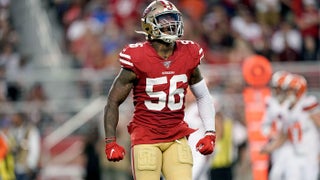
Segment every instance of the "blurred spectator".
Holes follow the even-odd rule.
[[[49,9],[53,8],[54,9],[56,13],[56,17],[61,26],[63,26],[63,17],[68,8],[69,8],[70,4],[69,0],[47,0],[48,2],[48,7]]]
[[[44,135],[47,131],[49,129],[53,128],[53,126],[56,126],[55,121],[53,113],[53,108],[49,102],[50,101],[48,93],[45,88],[44,84],[41,82],[35,82],[27,91],[24,96],[24,101],[28,104],[24,109],[30,120],[30,122],[34,124],[39,130],[40,135]]]
[[[117,24],[120,28],[123,28],[126,24],[126,23],[131,21],[134,22],[139,22],[140,16],[141,18],[141,14],[140,10],[142,10],[143,1],[141,0],[109,0],[110,6],[110,10],[112,10],[113,15]]]
[[[281,5],[280,0],[257,0],[259,1],[254,1],[255,5],[256,14],[257,16],[257,20],[259,23],[268,25],[274,27],[279,24],[280,18],[280,11]]]
[[[283,20],[290,20],[290,22],[293,18],[293,14],[292,7],[293,1],[291,0],[280,0],[280,23]]]
[[[236,38],[234,41],[233,47],[232,48],[229,52],[228,57],[229,61],[228,62],[229,64],[233,63],[237,64],[241,64],[244,60],[245,58],[249,57],[249,56],[254,54],[254,51],[251,46],[247,42],[240,38]]]
[[[85,20],[77,20],[73,22],[72,22],[66,31],[66,35],[67,47],[70,53],[72,53],[77,62],[76,64],[80,64],[82,67],[85,56],[86,40],[86,34],[88,34],[88,29]]]
[[[14,81],[12,82],[7,83],[7,100],[11,102],[17,102],[22,100],[23,94],[23,87],[18,83]]]
[[[260,41],[258,45],[257,45],[255,50],[256,54],[257,54],[261,55],[265,57],[271,61],[271,60],[275,58],[273,58],[274,54],[271,48],[270,40],[274,32],[274,27],[270,26],[266,24],[261,24],[262,34],[262,41]]]
[[[101,174],[100,163],[99,154],[97,148],[99,148],[98,143],[98,142],[100,139],[98,128],[93,128],[91,129],[90,129],[86,136],[85,143],[84,152],[86,162],[85,165],[85,171],[84,180],[101,180]]]
[[[320,22],[320,16],[318,7],[315,1],[313,0],[304,0],[302,4],[302,9],[301,13],[296,13],[295,20],[296,23],[298,27],[301,32],[303,38],[303,42],[301,43],[303,48],[302,51],[303,57],[309,58],[305,60],[317,60],[317,54],[319,51],[319,42],[320,38],[319,34],[320,30],[319,26]]]
[[[10,1],[12,0],[1,0],[0,3],[0,7],[8,8],[9,4],[10,6]]]
[[[249,146],[249,145],[247,141],[243,143],[238,145],[238,150],[237,148],[238,154],[238,156],[235,162],[233,170],[234,178],[234,180],[244,180],[253,179],[252,168]]]
[[[35,104],[39,104],[36,106],[40,107],[44,107],[48,97],[45,90],[43,86],[43,84],[38,82],[38,83],[33,84],[28,93],[26,99],[31,102]]]
[[[73,22],[78,19],[83,17],[84,13],[85,5],[86,7],[86,1],[88,0],[72,0],[68,5],[68,9],[63,13],[62,17],[62,21],[65,28],[68,28],[72,22]]]
[[[30,118],[30,121],[36,125],[40,125],[42,123],[41,121],[44,115],[50,112],[50,108],[47,101],[48,101],[48,96],[46,91],[42,83],[37,82],[31,86],[29,90],[26,94],[26,98],[25,99],[27,103],[30,103],[30,106],[27,106],[26,109],[25,109]]]
[[[7,78],[12,78],[16,76],[19,72],[18,69],[19,69],[20,61],[20,57],[19,53],[15,52],[12,44],[8,43],[5,43],[3,47],[0,56],[0,66],[3,65],[5,66],[6,70],[6,74]]]
[[[40,139],[39,130],[32,124],[28,118],[25,113],[19,113],[12,114],[11,121],[13,126],[10,130],[10,136],[14,138],[16,143],[13,147],[14,156],[15,160],[15,171],[17,180],[32,180],[36,179],[39,170],[40,148]]]
[[[91,39],[90,37],[88,44],[91,46],[88,46],[88,50],[86,58],[84,64],[84,68],[88,68],[96,70],[100,70],[106,68],[107,64],[107,61],[104,53],[103,46],[100,39],[100,36],[96,35],[93,35]]]
[[[275,60],[276,61],[295,61],[300,60],[301,45],[302,39],[302,38],[299,31],[293,28],[293,27],[289,22],[283,21],[283,23],[282,21],[278,30],[276,30],[271,39],[271,47],[277,56]]]
[[[2,114],[0,114],[0,179],[3,180],[15,180],[14,167],[14,161],[11,149],[12,143],[8,135],[8,131],[10,126],[10,123],[6,116],[5,116]]]
[[[0,102],[4,102],[6,100],[7,90],[7,84],[5,76],[5,70],[6,70],[4,66],[0,66]]]
[[[307,37],[303,38],[303,46],[302,57],[301,59],[305,61],[314,61],[320,58],[319,52],[320,54],[319,47],[319,41],[315,41],[312,36],[305,36]]]
[[[249,0],[218,0],[213,3],[217,4],[221,4],[226,10],[229,17],[231,17],[235,16],[237,12],[236,12],[239,5],[242,5],[246,7],[250,10],[253,10],[253,1]]]
[[[119,31],[119,29],[113,19],[110,19],[108,23],[106,24],[105,24],[104,28],[101,39],[102,37],[103,50],[106,57],[106,62],[107,66],[111,67],[115,67],[119,66],[118,63],[118,54],[120,50],[123,46],[125,42],[126,37],[121,34],[124,32]]]
[[[70,26],[67,33],[69,44],[70,51],[74,54],[74,56],[78,62],[76,62],[76,67],[88,68],[98,70],[103,69],[107,66],[107,62],[102,43],[101,37],[103,26],[93,19],[89,18],[90,19],[78,20],[73,22]]]
[[[208,13],[204,16],[203,25],[203,29],[204,29],[203,33],[206,40],[207,46],[208,47],[206,55],[206,62],[212,64],[210,63],[219,64],[224,64],[229,62],[227,55],[234,42],[230,29],[230,21],[225,10],[222,6],[218,5],[215,5],[210,8]],[[205,45],[204,48],[206,47]]]
[[[104,25],[105,24],[113,17],[111,13],[112,13],[112,11],[110,3],[108,1],[98,0],[96,1],[89,1],[88,5],[86,6],[88,7],[87,10],[88,10],[91,17],[95,19],[100,23]]]
[[[190,0],[179,0],[179,8],[180,6],[184,14],[188,15],[191,19],[191,21],[196,22],[194,23],[200,22],[203,16],[205,15],[206,11],[207,2],[204,0],[196,0],[198,1]]]
[[[233,142],[233,120],[225,116],[223,112],[222,111],[218,109],[216,113],[216,118],[215,116],[217,131],[217,138],[215,154],[212,161],[211,160],[210,174],[211,180],[222,179],[227,180],[231,180],[233,179],[233,175],[232,168],[234,159],[233,158],[234,143]]]
[[[247,7],[239,5],[238,8],[237,15],[231,18],[231,28],[234,32],[235,33],[235,37],[237,37],[241,38],[246,41],[251,45],[253,49],[259,48],[260,44],[261,44],[263,39],[262,36],[262,30],[261,26],[257,23],[254,15]]]
[[[17,44],[18,40],[18,36],[15,30],[12,28],[10,23],[8,19],[5,19],[9,17],[1,17],[0,20],[0,45],[2,45],[8,43]],[[0,11],[1,13],[3,9],[0,9]]]

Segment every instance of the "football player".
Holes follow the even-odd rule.
[[[286,77],[291,76],[290,72],[284,71],[276,71],[272,76],[270,84],[272,92],[271,95],[266,98],[266,109],[263,117],[262,124],[262,133],[269,138],[269,141],[274,141],[272,140],[277,139],[281,132],[286,119],[285,120],[287,110],[289,105],[286,99],[286,90],[283,86]],[[271,153],[270,160],[271,166],[269,174],[269,180],[281,180],[285,173],[286,164],[288,156],[291,154],[291,149],[288,142],[286,141]]]
[[[105,151],[108,161],[121,161],[125,154],[125,149],[116,142],[116,131],[119,115],[119,107],[133,89],[134,115],[128,126],[128,131],[131,137],[131,161],[134,180],[160,180],[161,173],[166,180],[192,180],[192,166],[193,162],[191,150],[188,144],[187,137],[196,130],[189,127],[184,120],[185,99],[186,91],[189,86],[197,101],[200,115],[205,127],[205,133],[196,145],[198,151],[204,155],[209,155],[214,151],[215,143],[215,111],[209,91],[198,67],[204,56],[203,50],[197,43],[190,40],[178,40],[183,34],[183,25],[182,14],[170,1],[158,0],[150,3],[143,13],[141,20],[142,28],[147,40],[126,46],[119,55],[119,60],[122,67],[118,75],[115,79],[109,92],[104,114],[105,142]]]
[[[316,97],[312,95],[307,95],[307,84],[306,80],[303,76],[299,75],[295,75],[291,77],[286,79],[285,85],[288,89],[288,99],[290,100],[291,104],[289,108],[288,119],[289,119],[287,129],[288,129],[287,136],[292,145],[294,152],[294,158],[290,158],[290,166],[288,167],[290,171],[288,179],[292,179],[301,180],[305,179],[312,180],[317,180],[319,173],[319,166],[318,161],[320,137],[319,138],[318,127],[320,127],[319,111],[320,113],[319,104]]]
[[[319,166],[317,158],[319,154],[319,141],[320,143],[318,128],[320,124],[319,111],[319,105],[315,96],[307,95],[307,82],[303,76],[296,74],[286,77],[283,85],[287,90],[287,101],[289,102],[288,111],[286,115],[287,120],[284,125],[283,132],[278,140],[272,143],[267,148],[266,146],[265,151],[271,152],[275,149],[282,143],[285,141],[289,141],[292,152],[291,157],[287,158],[287,164],[285,178],[281,179],[300,180],[306,179],[317,180],[319,173]]]

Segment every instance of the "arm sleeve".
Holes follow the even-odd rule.
[[[269,136],[271,131],[272,122],[273,116],[272,118],[272,114],[276,114],[277,113],[272,113],[272,108],[270,104],[271,104],[270,99],[270,97],[269,97],[264,101],[266,101],[266,105],[265,110],[263,114],[261,122],[262,122],[261,125],[261,131],[264,136]]]
[[[192,92],[196,98],[197,103],[199,111],[200,117],[202,121],[206,131],[215,131],[215,110],[212,98],[210,94],[207,86],[204,80],[201,80],[201,81],[197,83],[190,86],[190,88]]]

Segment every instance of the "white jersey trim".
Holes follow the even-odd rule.
[[[123,53],[121,51],[119,55],[119,56],[126,59],[131,59],[131,56]]]
[[[128,61],[123,59],[119,59],[120,62],[122,63],[133,67],[133,63],[132,63]]]

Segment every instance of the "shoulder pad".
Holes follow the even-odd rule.
[[[188,50],[190,54],[190,56],[199,60],[199,62],[203,60],[204,56],[204,52],[200,45],[197,43],[191,40],[177,40],[177,43],[181,44],[181,45],[186,47]]]
[[[312,95],[311,95],[309,96],[308,96],[304,98],[302,103],[302,107],[304,111],[309,111],[313,110],[319,106],[319,102],[318,102],[316,97]]]

